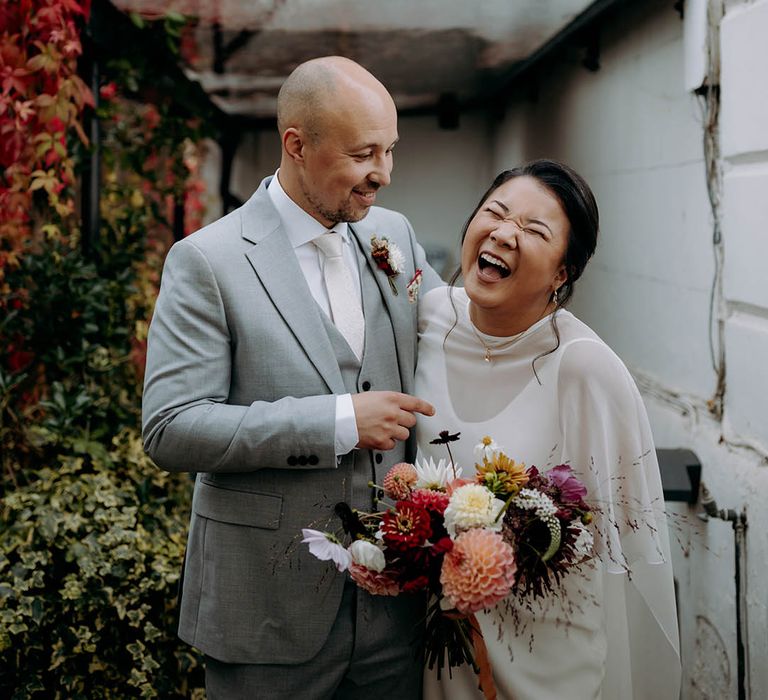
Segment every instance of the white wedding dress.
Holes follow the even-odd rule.
[[[598,560],[589,568],[567,575],[563,593],[529,605],[517,605],[514,616],[505,603],[477,614],[486,643],[499,697],[508,700],[640,700],[676,700],[679,695],[680,670],[677,620],[662,490],[656,457],[644,406],[631,376],[619,358],[589,328],[564,309],[555,313],[561,341],[556,351],[533,360],[557,345],[550,317],[544,318],[514,340],[479,335],[491,349],[491,362],[484,361],[485,349],[468,315],[468,299],[463,288],[442,287],[430,291],[421,301],[416,395],[435,405],[434,417],[419,416],[417,434],[420,457],[447,458],[446,446],[429,444],[443,429],[462,436],[449,444],[457,465],[463,468],[465,478],[474,474],[473,447],[486,435],[494,439],[511,459],[543,470],[568,462],[588,489],[587,501],[598,504],[603,512],[593,523]],[[425,671],[425,700],[482,698],[474,671],[466,665],[437,680],[435,671]]]

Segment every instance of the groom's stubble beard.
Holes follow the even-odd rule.
[[[314,210],[310,214],[319,214],[323,220],[331,222],[329,228],[339,223],[352,223],[357,222],[365,218],[369,214],[370,207],[355,207],[352,201],[352,193],[349,194],[346,201],[341,203],[334,209],[332,209],[316,198],[308,189],[303,178],[299,180],[301,189],[305,199]],[[380,187],[378,183],[365,182],[366,188],[377,192]]]

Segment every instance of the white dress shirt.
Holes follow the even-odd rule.
[[[362,308],[362,298],[357,257],[354,247],[351,241],[347,223],[343,222],[328,229],[297,205],[285,192],[278,179],[279,169],[268,186],[268,193],[280,217],[283,228],[293,248],[303,274],[308,284],[312,296],[326,315],[331,318],[329,298],[324,281],[320,251],[311,241],[329,230],[335,231],[340,234],[344,243],[343,248],[344,260],[348,267]],[[354,449],[359,439],[351,394],[336,395],[335,438],[335,451],[337,456],[343,455]]]

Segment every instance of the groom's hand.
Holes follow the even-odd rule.
[[[434,407],[422,399],[403,393],[383,391],[373,391],[352,395],[359,440],[357,446],[361,449],[389,450],[394,448],[397,441],[404,441],[409,437],[409,429],[416,424],[415,412],[430,416],[434,414]]]

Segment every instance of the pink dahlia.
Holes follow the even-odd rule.
[[[410,500],[415,504],[420,506],[428,510],[443,514],[449,502],[449,496],[444,492],[427,489],[417,489],[412,492]]]
[[[490,607],[508,595],[515,581],[516,565],[512,548],[503,539],[499,533],[480,528],[474,528],[462,533],[455,539],[453,549],[445,555],[440,578],[444,594],[461,614],[470,614]]]
[[[357,585],[373,595],[378,595],[395,596],[399,594],[400,590],[399,586],[395,579],[387,572],[378,572],[358,564],[352,563],[349,568],[349,572],[352,579]]]
[[[417,473],[413,465],[403,462],[393,465],[385,477],[383,484],[386,494],[391,498],[398,500],[402,500],[409,497],[413,486],[417,480]]]

